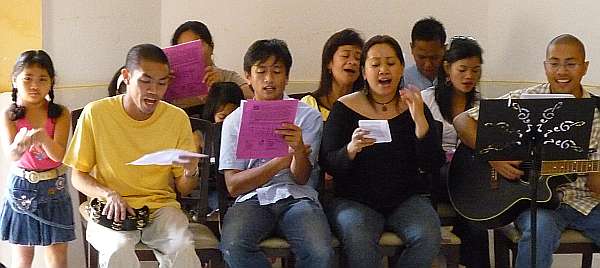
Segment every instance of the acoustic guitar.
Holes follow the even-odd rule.
[[[458,213],[468,219],[479,223],[490,229],[503,226],[512,222],[522,212],[530,206],[530,192],[528,178],[528,172],[531,168],[531,163],[524,163],[519,168],[527,173],[520,180],[509,181],[497,172],[485,161],[476,159],[474,151],[461,143],[457,149],[451,163],[448,179],[448,189],[451,203]],[[539,207],[552,208],[557,208],[560,202],[553,191],[558,185],[574,181],[577,173],[583,173],[600,170],[600,160],[567,160],[563,161],[542,161],[541,175],[537,181],[538,185],[537,199]]]

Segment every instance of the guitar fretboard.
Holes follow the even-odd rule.
[[[542,161],[541,175],[555,175],[560,174],[579,173],[596,172],[600,171],[600,160],[564,160],[560,161]]]

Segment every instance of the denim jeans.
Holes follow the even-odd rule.
[[[10,243],[29,246],[36,245],[46,246],[75,240],[76,236],[74,228],[73,211],[67,180],[64,174],[54,179],[46,180],[35,183],[30,182],[19,175],[9,174],[6,190],[6,194],[3,207],[0,213],[0,239],[9,241]]]
[[[331,233],[327,219],[319,203],[306,198],[297,199],[287,198],[268,205],[260,205],[256,197],[254,197],[245,201],[233,204],[228,210],[224,219],[220,248],[223,254],[224,259],[228,266],[232,268],[247,267],[251,268],[270,267],[271,265],[267,258],[260,248],[259,243],[265,239],[275,235],[285,238],[290,245],[292,251],[296,257],[296,267],[331,267],[333,263],[333,255]]]
[[[405,241],[406,245],[397,263],[393,264],[393,267],[431,267],[433,261],[438,254],[441,242],[440,223],[438,215],[427,198],[415,195],[398,205],[395,210],[388,215],[384,215],[361,203],[337,197],[326,204],[326,211],[335,234],[341,241],[347,267],[383,267],[382,256],[378,242],[383,231],[387,230],[395,233]]]
[[[588,237],[598,246],[600,246],[600,209],[597,207],[593,209],[589,215],[585,216],[568,205],[562,203],[558,210],[538,209],[537,218],[537,258],[536,263],[538,268],[551,267],[552,261],[552,255],[559,246],[560,235],[565,228],[581,231],[584,235]],[[530,210],[526,210],[517,217],[515,223],[522,233],[521,239],[518,244],[518,253],[516,263],[516,268],[531,267],[531,239],[530,216]]]

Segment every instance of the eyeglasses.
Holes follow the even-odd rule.
[[[475,42],[477,42],[477,41],[474,37],[470,36],[460,35],[455,35],[450,38],[448,47],[451,47],[453,42],[457,40],[467,40]]]
[[[566,70],[570,71],[574,71],[583,63],[571,62],[566,62],[561,64],[560,62],[556,61],[544,61],[544,65],[549,69],[553,71],[557,71],[562,65]]]

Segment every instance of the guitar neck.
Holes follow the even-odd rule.
[[[562,160],[558,161],[542,161],[541,175],[555,175],[562,174],[579,173],[596,172],[600,171],[600,160]]]

